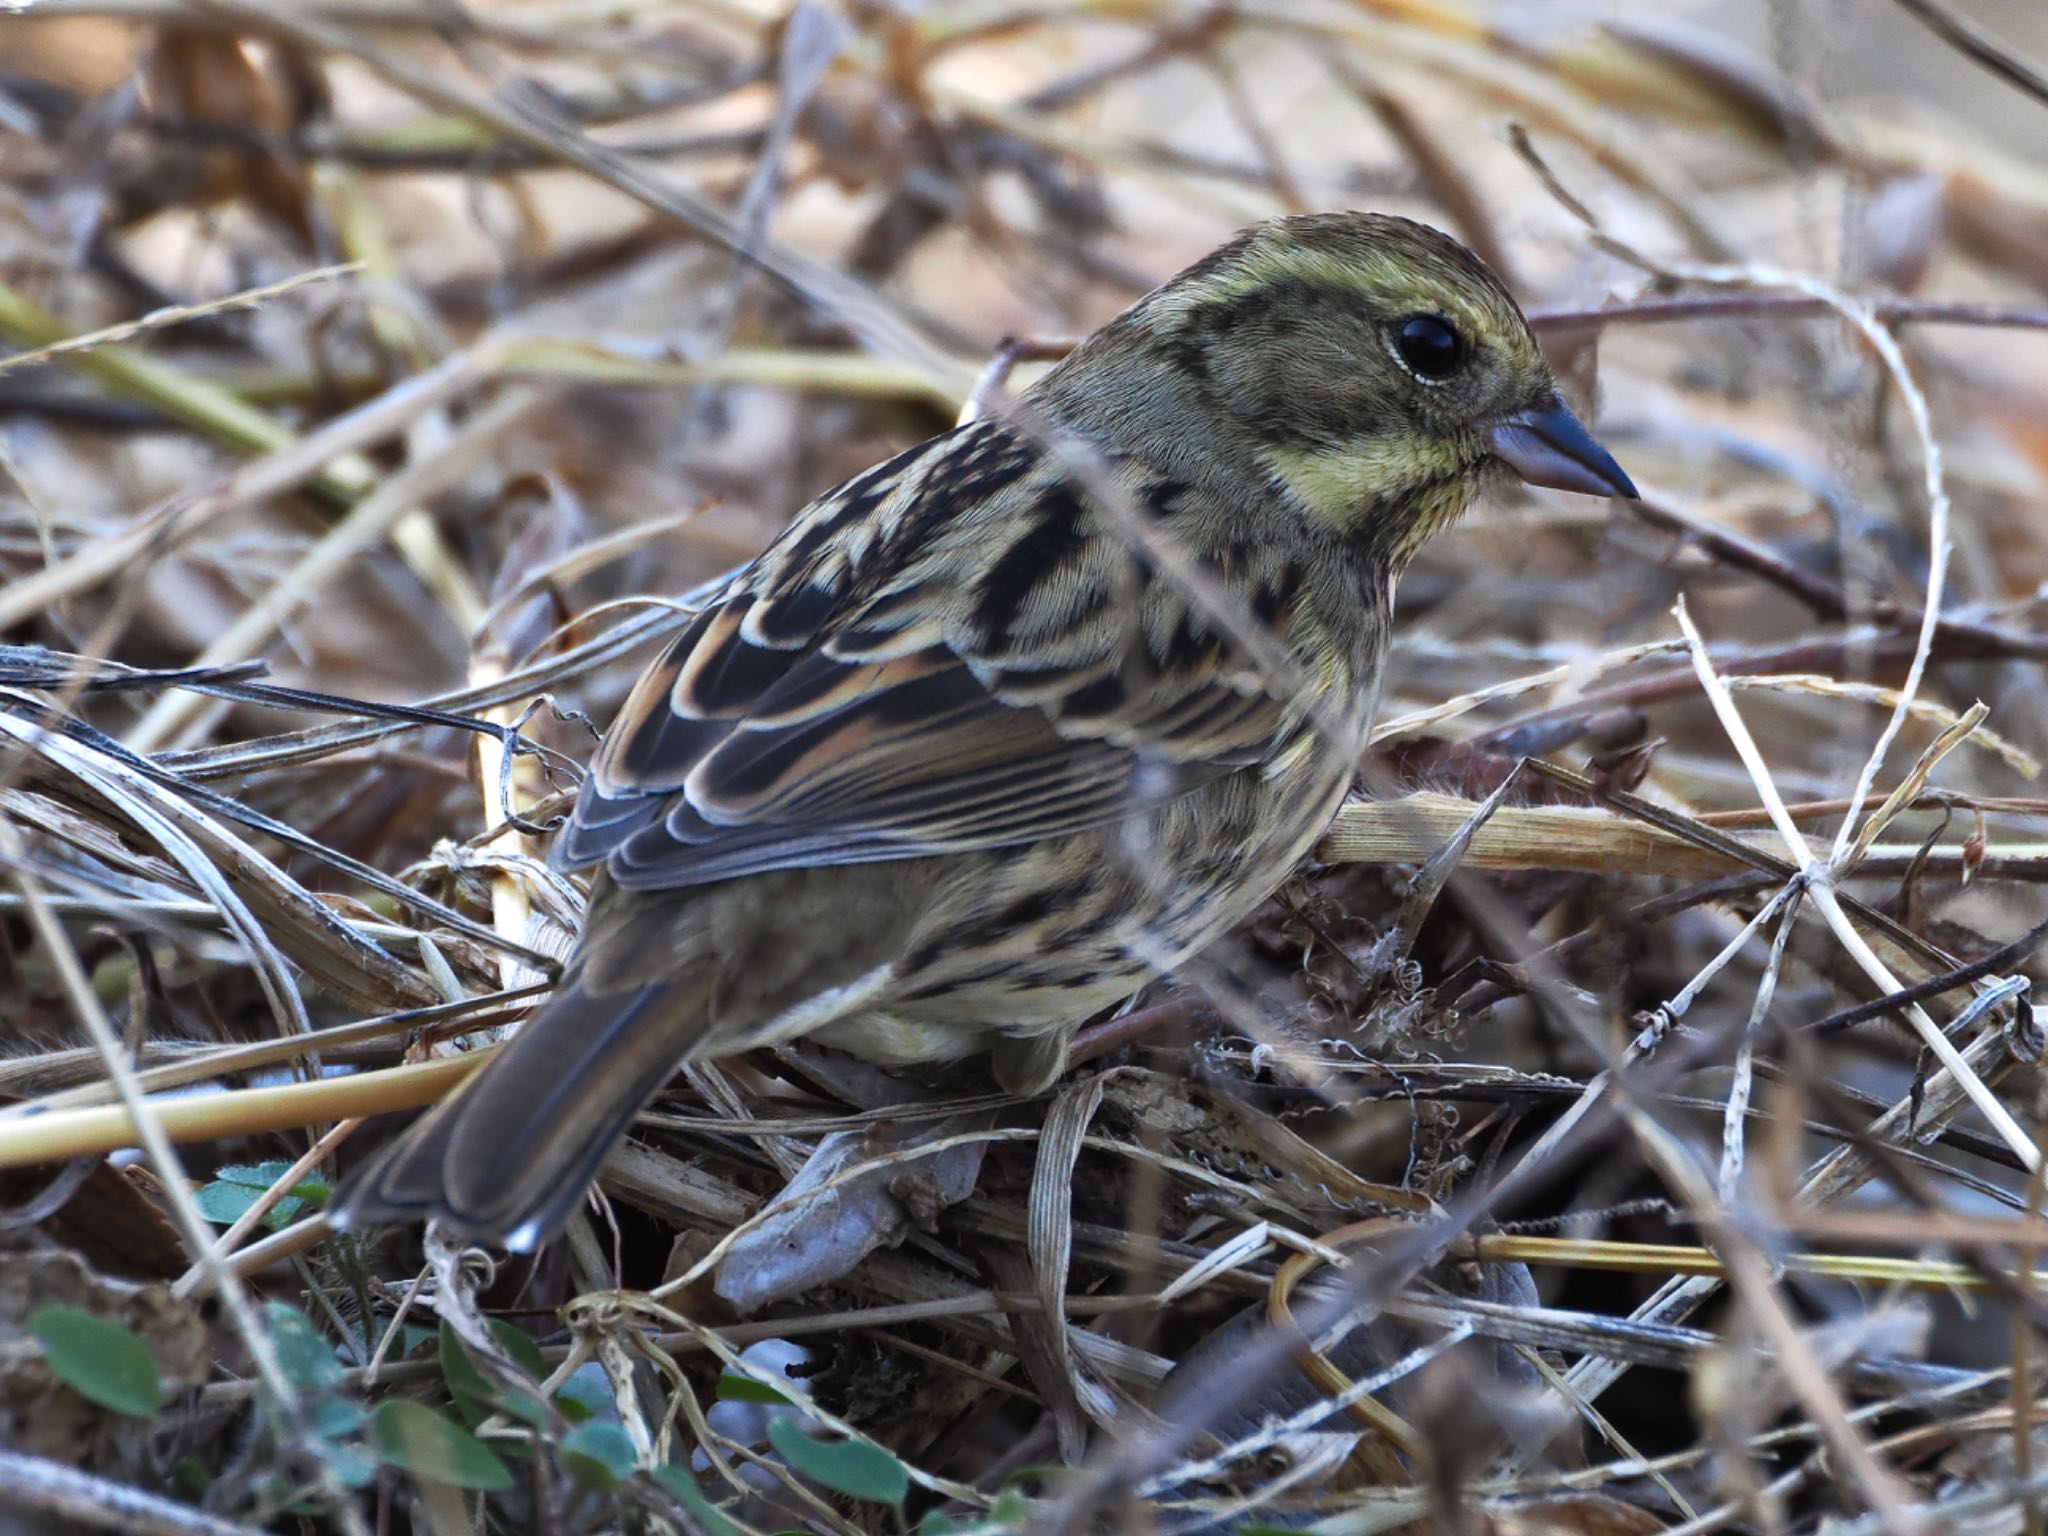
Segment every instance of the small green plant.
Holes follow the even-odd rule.
[[[71,1307],[52,1305],[36,1309],[27,1320],[28,1331],[41,1345],[50,1368],[72,1390],[102,1407],[139,1418],[155,1418],[161,1397],[161,1384],[156,1362],[139,1336],[126,1326]]]
[[[251,1165],[226,1165],[215,1170],[215,1177],[196,1192],[195,1203],[203,1216],[220,1225],[233,1225],[274,1185],[289,1172],[292,1165],[279,1159]],[[328,1183],[310,1176],[294,1184],[262,1218],[264,1225],[272,1229],[282,1228],[310,1207],[323,1207],[331,1191]]]

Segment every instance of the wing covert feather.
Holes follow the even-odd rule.
[[[815,503],[677,639],[636,684],[598,755],[556,857],[572,866],[602,861],[619,886],[675,889],[783,867],[871,862],[1023,843],[1101,825],[1269,755],[1292,717],[1169,590],[1098,526],[1039,456],[998,425],[960,428],[852,480]],[[1282,625],[1298,576],[1282,568],[1254,588],[1258,605]],[[1163,510],[1171,487],[1139,486]]]

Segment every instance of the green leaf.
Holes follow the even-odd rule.
[[[716,1393],[718,1400],[789,1406],[793,1406],[789,1398],[771,1386],[754,1378],[736,1373],[726,1372],[719,1376]]]
[[[224,1182],[250,1187],[260,1192],[266,1190],[288,1174],[292,1164],[283,1160],[269,1160],[253,1165],[227,1165],[216,1168],[214,1176],[216,1182]],[[331,1192],[331,1186],[316,1175],[309,1174],[292,1186],[291,1194],[316,1203],[324,1203]]]
[[[548,1373],[547,1366],[539,1345],[529,1334],[503,1319],[488,1318],[485,1324],[496,1342],[509,1358],[537,1382],[544,1379]]]
[[[439,1322],[438,1355],[444,1381],[452,1397],[471,1397],[481,1402],[489,1402],[494,1395],[494,1388],[472,1361],[450,1322],[444,1318]]]
[[[665,1465],[652,1470],[653,1479],[680,1504],[707,1536],[740,1536],[739,1528],[706,1498],[689,1472],[681,1466]]]
[[[316,1493],[316,1486],[300,1480],[286,1478],[280,1474],[267,1474],[257,1482],[258,1497],[281,1513],[309,1521],[322,1512]]]
[[[509,1392],[503,1395],[497,1406],[500,1412],[535,1429],[544,1429],[548,1426],[549,1415],[546,1407],[539,1398],[525,1393]]]
[[[323,1439],[339,1440],[352,1435],[361,1428],[368,1415],[360,1403],[337,1396],[324,1396],[312,1399],[308,1406],[309,1418],[312,1429]]]
[[[451,1392],[490,1401],[503,1393],[476,1365],[467,1346],[444,1318],[440,1324],[437,1346],[444,1377]],[[522,1331],[498,1319],[487,1319],[487,1326],[498,1348],[523,1372],[537,1381],[547,1374],[544,1360],[536,1343]]]
[[[909,1489],[908,1473],[902,1463],[881,1448],[863,1440],[824,1442],[809,1437],[790,1418],[772,1418],[767,1429],[771,1443],[794,1470],[833,1490],[861,1500],[890,1504],[900,1503]]]
[[[589,1420],[573,1428],[561,1441],[560,1452],[565,1467],[582,1485],[607,1492],[631,1475],[636,1465],[636,1456],[630,1439],[619,1425],[599,1420]]]
[[[212,1475],[203,1462],[192,1456],[184,1456],[176,1463],[171,1472],[171,1487],[187,1502],[198,1502],[203,1498],[211,1484]]]
[[[194,1198],[200,1212],[216,1224],[229,1225],[242,1217],[270,1187],[287,1174],[293,1165],[280,1159],[252,1165],[229,1165],[216,1169],[215,1178],[199,1190]],[[310,1204],[323,1205],[331,1192],[329,1184],[310,1176],[298,1182],[264,1216],[264,1224],[275,1229],[286,1224]]]
[[[27,1320],[28,1331],[39,1341],[51,1370],[73,1391],[104,1408],[142,1418],[154,1418],[162,1394],[157,1365],[143,1341],[130,1328],[74,1308],[54,1305],[36,1309]]]
[[[549,1419],[544,1405],[534,1395],[497,1386],[476,1364],[467,1347],[445,1319],[441,1322],[437,1349],[444,1379],[460,1415],[472,1428],[491,1410],[501,1411],[533,1427],[542,1429]],[[539,1348],[529,1336],[500,1320],[492,1319],[487,1322],[495,1342],[526,1373],[537,1378],[546,1373]]]
[[[1060,1463],[1024,1463],[1011,1470],[1003,1479],[1002,1488],[1021,1488],[1027,1483],[1051,1486],[1066,1483],[1074,1476],[1074,1469]]]
[[[377,1461],[356,1445],[330,1445],[327,1449],[327,1460],[340,1482],[352,1489],[362,1489],[374,1481],[377,1474]]]
[[[570,1422],[581,1422],[592,1418],[617,1417],[613,1394],[602,1367],[593,1361],[573,1373],[557,1390],[554,1401],[557,1408]]]
[[[496,1454],[466,1430],[432,1408],[401,1397],[380,1403],[372,1416],[374,1438],[386,1461],[411,1473],[457,1487],[490,1491],[506,1489],[514,1483],[510,1472]]]
[[[258,1192],[239,1185],[210,1182],[195,1193],[194,1202],[201,1215],[217,1225],[228,1226],[239,1220],[255,1202]],[[269,1214],[273,1216],[280,1210],[294,1202],[287,1196],[278,1201]]]
[[[266,1306],[266,1317],[273,1346],[285,1375],[297,1387],[318,1391],[336,1387],[343,1378],[343,1368],[326,1340],[301,1313],[284,1303],[273,1301]]]

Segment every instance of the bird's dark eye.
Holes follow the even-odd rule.
[[[1401,361],[1422,379],[1439,380],[1448,377],[1464,362],[1467,348],[1464,339],[1451,323],[1438,315],[1418,314],[1401,321],[1395,334],[1395,346]]]

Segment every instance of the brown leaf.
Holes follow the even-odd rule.
[[[77,1251],[86,1261],[109,1273],[137,1279],[174,1279],[183,1273],[190,1262],[174,1225],[140,1185],[147,1175],[102,1161],[93,1166],[74,1191],[37,1225],[49,1236]],[[34,1199],[53,1177],[51,1168],[36,1168],[0,1173],[0,1206],[18,1207]]]

